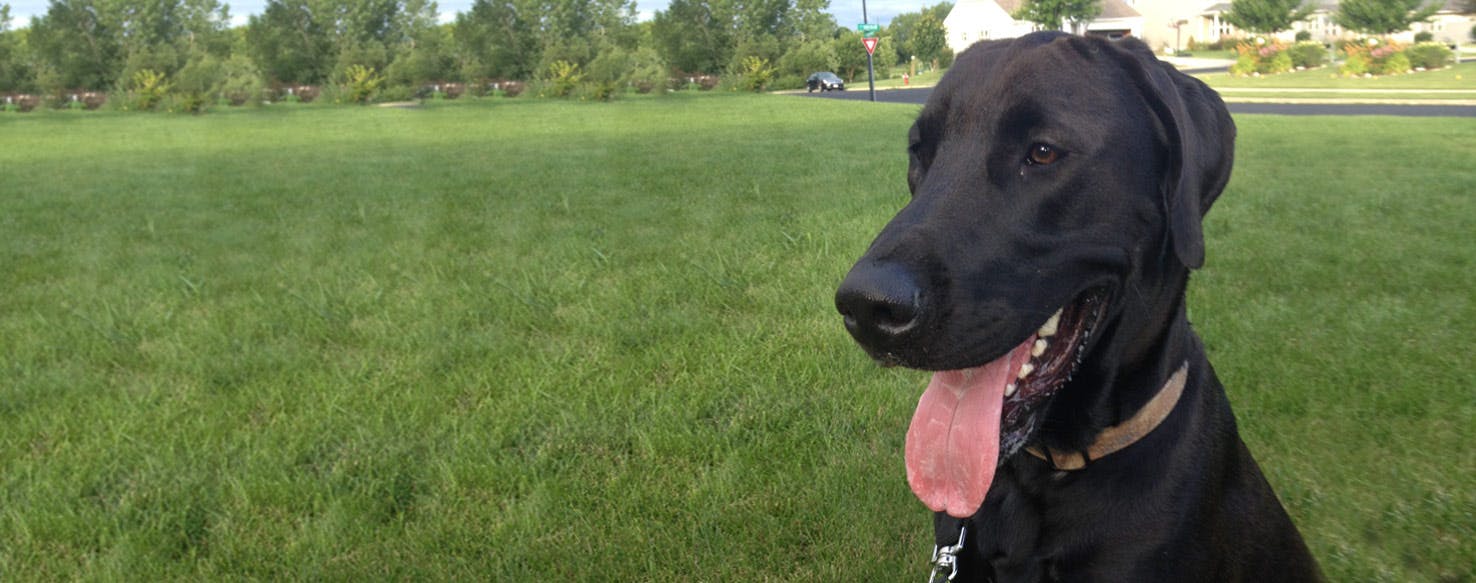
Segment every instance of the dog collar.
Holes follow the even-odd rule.
[[[1097,460],[1128,447],[1150,433],[1165,420],[1174,409],[1182,394],[1187,378],[1187,361],[1168,380],[1154,397],[1126,422],[1104,429],[1087,449],[1084,455],[1077,451],[1066,452],[1051,448],[1048,457],[1039,446],[1027,446],[1025,450],[1032,455],[1053,464],[1059,470],[1077,470],[1085,467],[1088,461]]]

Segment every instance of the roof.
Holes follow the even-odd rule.
[[[1104,0],[1103,5],[1103,12],[1097,17],[1106,19],[1111,18],[1130,18],[1139,17],[1142,15],[1123,0]]]

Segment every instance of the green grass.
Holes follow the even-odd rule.
[[[931,543],[929,516],[905,486],[901,441],[924,374],[874,368],[848,340],[831,308],[832,287],[905,198],[903,139],[916,107],[774,96],[707,95],[596,104],[507,100],[410,110],[286,107],[194,117],[63,113],[0,117],[0,375],[0,580],[111,579],[894,580],[919,576]],[[1208,217],[1209,264],[1194,280],[1191,311],[1238,411],[1244,436],[1333,580],[1454,581],[1476,577],[1476,393],[1473,378],[1476,203],[1476,120],[1242,117],[1236,179]]]
[[[1390,76],[1380,76],[1369,78],[1340,76],[1334,66],[1258,77],[1233,76],[1227,73],[1219,73],[1196,75],[1215,89],[1243,88],[1316,89],[1334,89],[1354,91],[1381,90],[1457,90],[1476,93],[1476,63],[1464,63],[1438,70]]]

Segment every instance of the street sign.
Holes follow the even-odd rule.
[[[861,33],[866,38],[874,38],[880,30],[880,24],[860,23],[862,24],[857,24],[857,31]]]
[[[868,37],[862,39],[862,43],[867,51],[868,55],[872,55],[878,43],[878,39],[874,37]]]

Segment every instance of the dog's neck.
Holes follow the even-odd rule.
[[[1065,451],[1053,449],[1046,450],[1036,446],[1026,447],[1027,452],[1036,457],[1049,462],[1058,470],[1077,470],[1086,467],[1087,463],[1119,451],[1135,443],[1156,429],[1175,408],[1182,394],[1188,375],[1188,363],[1184,362],[1169,378],[1153,397],[1131,417],[1122,423],[1105,428],[1085,451]]]
[[[1170,283],[1148,288],[1162,290],[1156,297],[1134,297],[1101,339],[1106,351],[1090,356],[1053,404],[1035,445],[1059,451],[1088,451],[1105,429],[1122,425],[1141,411],[1185,362],[1197,362],[1193,355],[1199,343],[1187,320],[1184,291],[1187,287],[1188,270],[1180,268],[1154,274]]]

